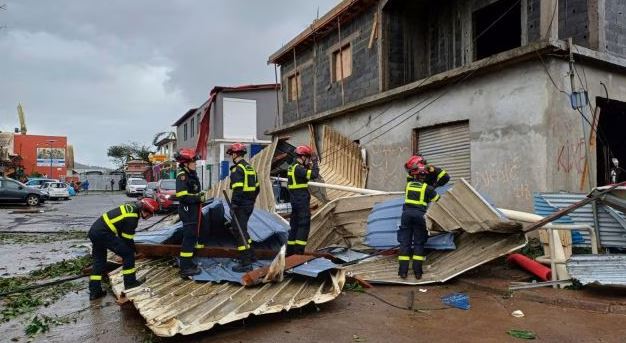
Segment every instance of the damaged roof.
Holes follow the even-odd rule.
[[[146,320],[146,324],[157,336],[170,337],[178,334],[187,335],[211,329],[216,325],[222,325],[252,316],[280,312],[302,307],[311,303],[319,304],[333,300],[340,294],[345,281],[345,273],[341,270],[335,270],[317,278],[304,278],[286,277],[282,283],[269,283],[259,287],[246,287],[231,283],[199,283],[181,279],[178,274],[179,270],[171,266],[171,261],[167,260],[137,261],[137,277],[146,279],[143,286],[124,292],[121,268],[110,274],[111,283],[114,294],[119,298],[124,293]]]
[[[617,286],[626,287],[626,255],[574,255],[566,262],[567,270],[571,277],[584,285],[591,284],[595,284],[609,286]]]

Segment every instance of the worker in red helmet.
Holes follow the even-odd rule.
[[[255,255],[251,245],[252,241],[248,232],[248,222],[253,212],[255,202],[260,190],[258,176],[253,166],[248,163],[244,158],[247,151],[246,146],[241,143],[233,143],[226,152],[231,156],[233,165],[230,169],[230,187],[232,190],[232,211],[237,218],[239,224],[244,237],[242,238],[240,234],[235,234],[237,242],[237,249],[240,253],[239,264],[235,266],[231,269],[236,272],[246,272],[252,270],[252,263],[256,261]]]
[[[435,188],[441,187],[449,182],[450,177],[446,170],[437,167],[433,165],[428,163],[424,157],[418,154],[413,156],[405,163],[405,167],[407,170],[407,182],[413,179],[413,176],[408,173],[409,169],[409,165],[416,165],[420,164],[425,166],[427,173],[424,177],[424,181],[429,185]]]
[[[398,257],[399,263],[398,275],[403,279],[407,277],[410,262],[412,262],[414,274],[416,279],[421,279],[423,272],[422,265],[425,260],[424,251],[424,246],[427,240],[428,236],[425,219],[425,214],[429,203],[437,201],[439,197],[434,188],[425,182],[428,172],[425,164],[417,163],[413,156],[409,159],[405,165],[412,179],[407,182],[405,190],[405,196],[401,220],[401,224],[398,231],[397,238],[400,244]]]
[[[311,216],[310,207],[310,194],[308,188],[308,182],[313,179],[319,177],[319,171],[317,159],[310,147],[303,145],[295,148],[296,159],[294,163],[289,167],[287,175],[288,181],[287,187],[290,195],[292,210],[290,220],[290,229],[288,238],[287,255],[300,254],[304,252],[306,247],[310,228],[310,220]]]
[[[193,258],[195,249],[203,248],[202,244],[198,243],[199,230],[201,223],[201,206],[206,200],[205,193],[201,191],[201,184],[196,172],[196,162],[199,158],[196,154],[194,149],[182,148],[173,156],[179,165],[179,171],[176,178],[176,197],[179,201],[178,213],[183,226],[183,237],[179,256],[181,277],[188,278],[201,273],[200,268],[194,263]]]
[[[106,291],[102,289],[101,282],[107,259],[107,250],[111,250],[123,259],[122,271],[125,290],[140,286],[142,282],[136,279],[134,234],[138,224],[139,217],[146,219],[152,216],[158,207],[157,201],[150,198],[144,198],[136,202],[121,205],[103,214],[91,226],[88,235],[92,243],[92,251],[93,267],[89,282],[90,300],[95,300],[106,295]]]

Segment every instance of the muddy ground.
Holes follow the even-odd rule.
[[[348,291],[332,302],[279,314],[251,318],[191,336],[162,339],[154,336],[146,327],[142,318],[132,305],[118,306],[111,295],[95,303],[89,303],[86,287],[87,279],[80,279],[50,293],[50,299],[59,298],[0,324],[0,341],[71,342],[175,342],[179,341],[200,342],[409,342],[423,341],[444,342],[512,342],[521,340],[506,335],[510,329],[532,330],[537,336],[537,340],[548,342],[626,342],[626,315],[599,313],[532,302],[481,291],[459,282],[423,287],[378,286],[366,291],[370,294]],[[86,242],[79,231],[86,232],[92,221],[104,211],[128,199],[122,194],[93,194],[87,196],[81,195],[68,202],[49,202],[43,207],[44,213],[26,214],[10,214],[14,209],[0,208],[0,252],[0,271],[4,278],[22,275],[28,277],[29,272],[68,258],[87,253]],[[465,292],[470,296],[471,310],[448,309],[441,304],[440,297],[451,292]],[[30,337],[24,332],[28,328],[36,330],[47,326],[49,330]],[[522,318],[515,318],[510,314],[515,310],[521,310],[526,315]],[[412,292],[415,311],[406,310]],[[6,310],[6,300],[0,300],[0,311]],[[35,234],[10,234],[16,232],[40,232]],[[154,223],[160,218],[155,218],[143,225]],[[581,292],[572,290],[564,290],[560,292]],[[36,313],[39,322],[32,320]]]

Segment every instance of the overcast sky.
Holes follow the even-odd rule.
[[[340,0],[178,0],[158,1],[148,0],[0,0],[0,5],[6,4],[6,10],[0,10],[0,70],[0,131],[9,131],[18,126],[16,107],[18,102],[23,103],[29,134],[66,135],[75,148],[76,162],[112,166],[105,153],[108,146],[133,141],[149,144],[156,132],[165,130],[188,109],[203,104],[213,86],[274,82],[274,69],[266,63],[269,56],[310,24],[319,11],[321,16]]]

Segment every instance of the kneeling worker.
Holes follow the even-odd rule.
[[[144,219],[151,217],[158,207],[157,201],[149,198],[144,198],[134,203],[124,204],[105,213],[92,224],[88,235],[92,243],[93,270],[89,281],[90,301],[103,297],[106,293],[101,286],[102,275],[106,264],[107,249],[112,251],[123,259],[123,267],[122,271],[125,290],[139,286],[143,283],[136,279],[134,252],[135,254],[134,234],[138,224],[139,216]]]
[[[408,273],[409,265],[412,259],[413,265],[413,269],[416,279],[421,279],[423,273],[422,268],[422,264],[425,259],[424,252],[424,246],[428,237],[428,233],[426,228],[425,215],[430,202],[437,201],[439,197],[434,188],[425,182],[428,172],[426,165],[420,163],[416,163],[413,156],[405,165],[409,174],[413,177],[407,184],[405,190],[405,199],[401,219],[401,224],[398,231],[398,242],[400,243],[398,259],[399,261],[399,268],[398,275],[402,278],[406,278]]]
[[[231,156],[234,165],[230,169],[230,187],[232,190],[232,213],[236,216],[244,238],[238,233],[234,233],[238,243],[237,249],[240,253],[240,260],[238,265],[231,268],[236,272],[246,272],[252,270],[252,263],[256,260],[254,252],[251,246],[252,241],[248,232],[248,222],[253,212],[255,202],[260,190],[257,174],[255,170],[244,158],[247,151],[245,145],[238,143],[233,143],[226,153]],[[233,220],[231,225],[236,225]]]

